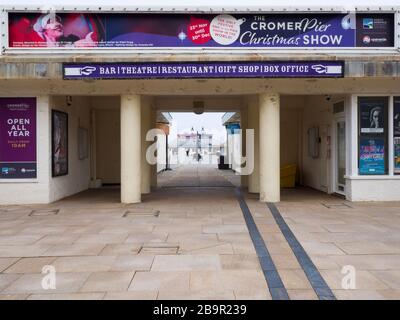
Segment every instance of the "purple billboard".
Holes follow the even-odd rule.
[[[0,176],[1,179],[13,179],[36,178],[37,174],[36,135],[36,98],[0,98],[0,165],[1,169]]]
[[[85,64],[63,63],[63,77],[65,80],[90,79],[169,79],[192,78],[334,78],[343,77],[344,71],[344,65],[343,61],[261,61],[257,62],[243,61],[232,61],[228,62],[179,62],[113,63],[93,63]]]
[[[326,48],[380,47],[394,47],[394,14],[363,14],[323,13],[319,14],[307,13],[278,14],[169,14],[107,13],[42,13],[10,12],[8,19],[8,36],[10,48],[101,48],[106,47],[123,48],[218,48],[225,47],[248,48]]]

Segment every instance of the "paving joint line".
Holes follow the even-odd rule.
[[[244,217],[251,238],[261,266],[262,270],[270,292],[271,296],[273,300],[290,300],[288,293],[278,272],[269,252],[263,239],[258,229],[250,211],[240,190],[240,188],[236,188],[235,193]]]
[[[336,298],[331,290],[314,264],[309,256],[295,236],[289,227],[280,213],[277,207],[273,203],[267,202],[267,206],[281,231],[300,265],[307,277],[314,291],[320,300],[336,300]]]

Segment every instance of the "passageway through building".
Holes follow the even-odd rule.
[[[67,176],[51,178],[50,202],[69,196],[87,189],[114,188],[121,190],[121,202],[126,203],[140,202],[143,197],[159,187],[188,186],[241,186],[245,191],[259,196],[260,201],[275,202],[280,200],[280,189],[302,185],[328,193],[346,193],[345,187],[342,182],[348,160],[345,156],[346,140],[345,106],[349,97],[342,95],[267,95],[185,96],[52,96],[48,102],[50,107],[69,113],[69,171]],[[197,148],[169,149],[169,159],[166,165],[166,140],[172,141],[171,132],[172,114],[177,112],[190,114],[196,117],[195,112],[216,114],[226,133],[226,145],[204,146],[212,162],[196,160]],[[249,166],[250,172],[239,175],[240,166],[233,167],[227,148],[244,157],[254,157],[243,162],[243,166]],[[156,154],[157,164],[148,162],[146,156],[151,146],[159,148]],[[235,140],[238,145],[229,145],[229,139],[238,134],[238,129],[242,129],[242,136]],[[228,167],[218,169],[219,157],[223,155]],[[146,136],[150,129],[156,129],[163,134]],[[86,145],[81,143],[81,128],[86,134]],[[187,158],[178,165],[171,162],[175,158]],[[248,136],[254,140],[252,149],[249,144]],[[195,137],[202,134],[197,127]]]

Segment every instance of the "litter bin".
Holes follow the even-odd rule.
[[[294,164],[289,164],[291,165],[286,165],[281,167],[280,172],[280,179],[281,187],[284,188],[294,188],[295,186],[297,168],[298,167]]]
[[[220,155],[219,160],[218,169],[223,170],[228,170],[229,168],[229,164],[225,164],[224,161],[225,158],[224,155]]]

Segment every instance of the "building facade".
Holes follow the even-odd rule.
[[[288,164],[297,164],[300,184],[329,193],[341,193],[350,201],[400,201],[400,7],[396,2],[384,1],[380,4],[354,0],[340,6],[283,6],[278,4],[267,6],[208,7],[158,6],[138,7],[65,5],[69,2],[45,9],[38,3],[27,5],[17,2],[1,5],[0,108],[0,204],[48,203],[105,183],[121,183],[121,201],[125,203],[141,202],[141,194],[149,193],[156,184],[156,166],[146,160],[146,153],[153,140],[146,136],[149,129],[156,127],[157,117],[161,112],[192,111],[201,100],[204,111],[232,112],[240,114],[240,128],[254,130],[254,169],[251,174],[242,178],[242,186],[260,195],[260,201],[275,202],[280,200],[280,166]],[[241,146],[246,154],[246,139]]]

